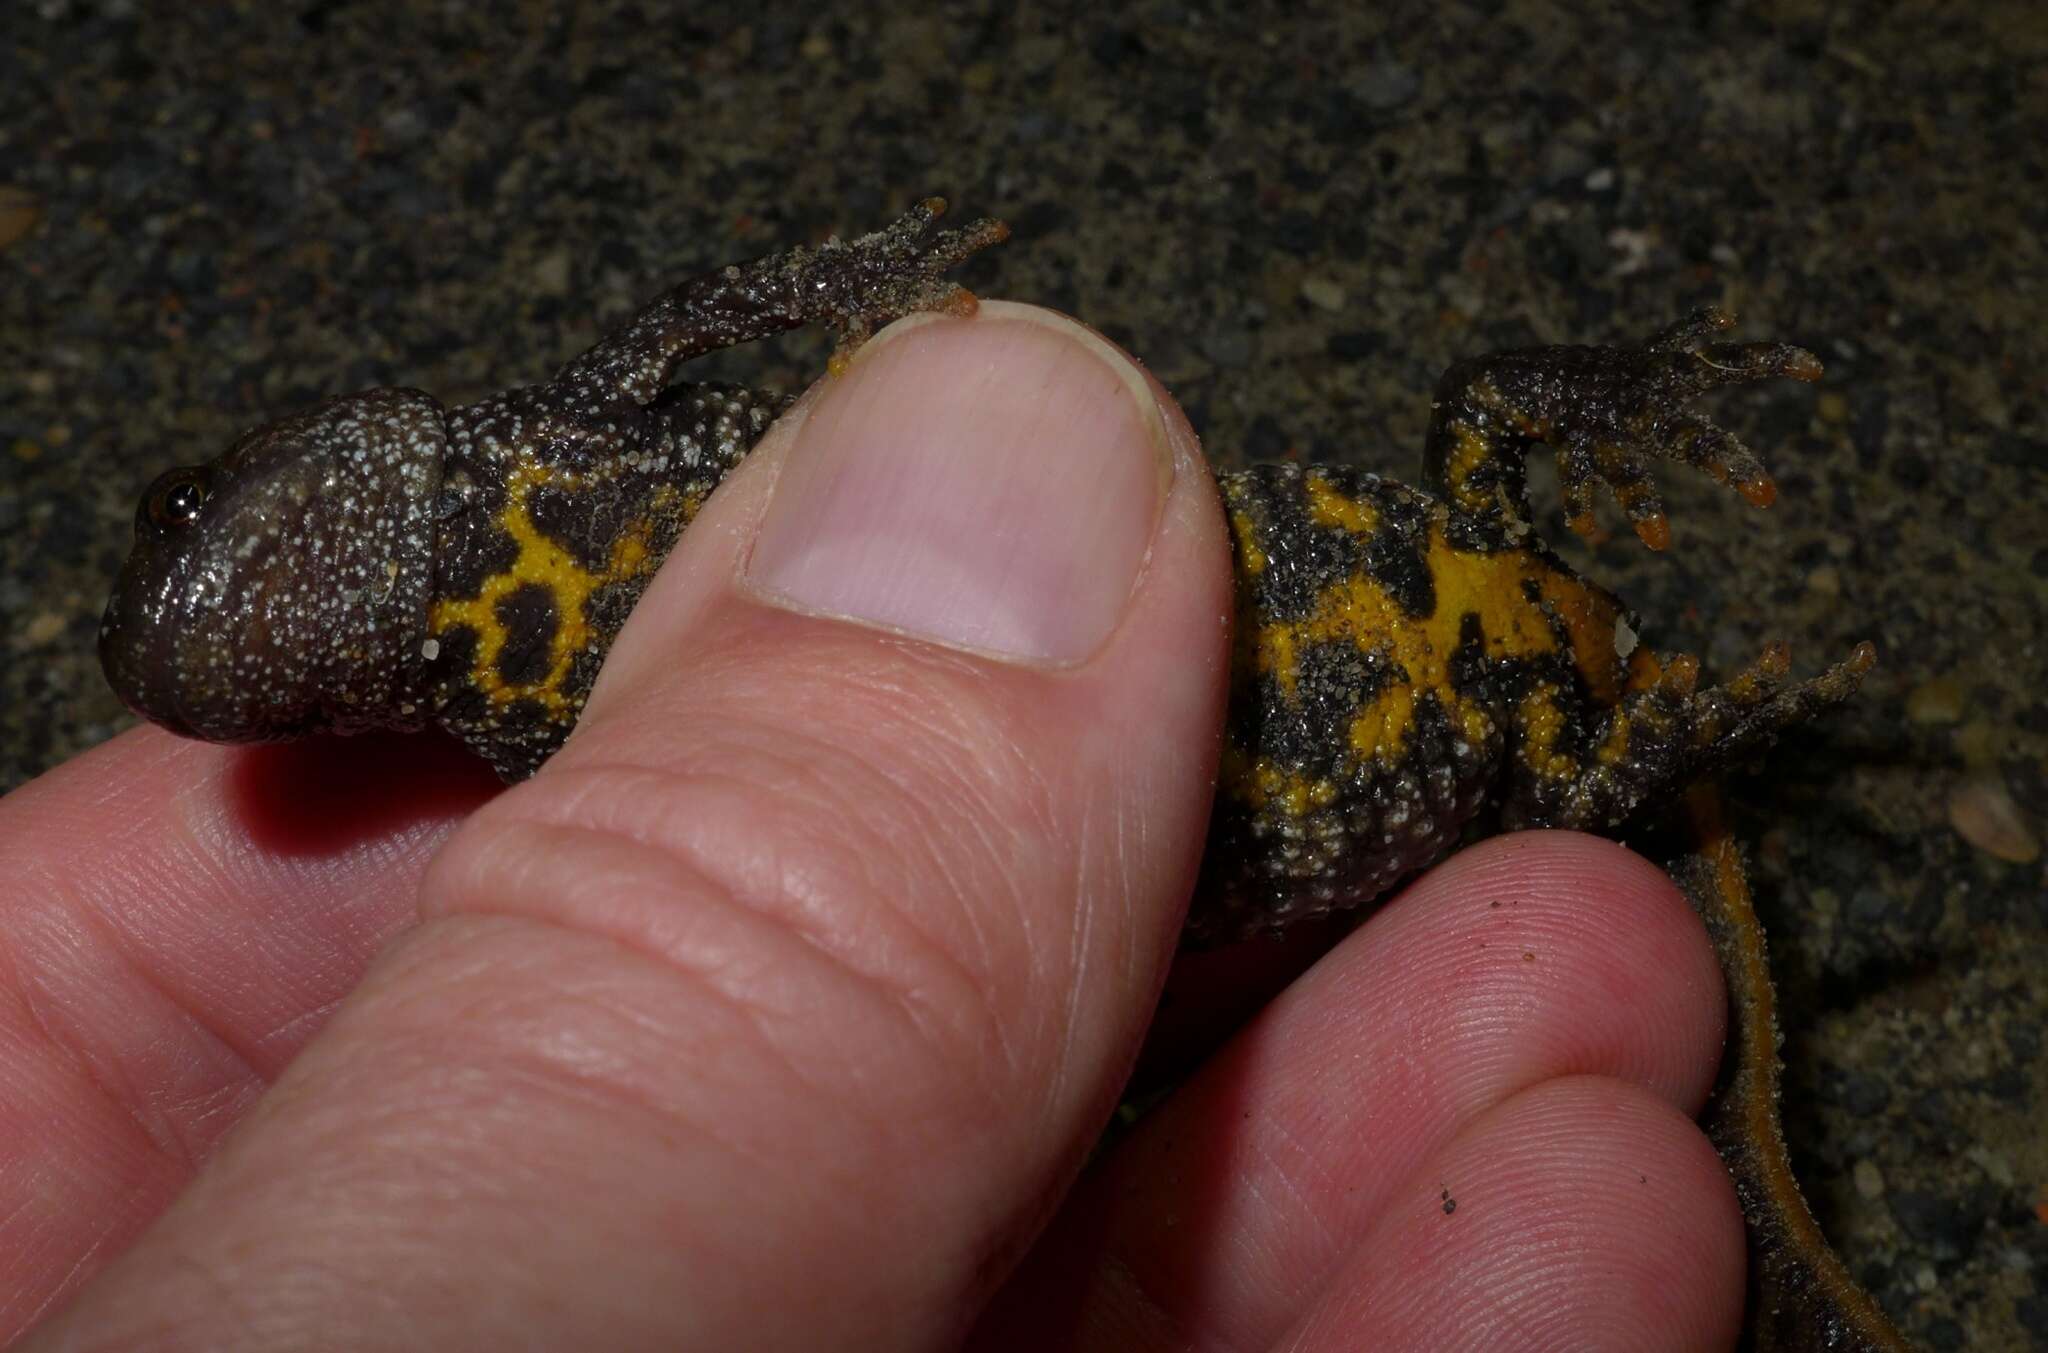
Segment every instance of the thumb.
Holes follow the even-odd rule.
[[[435,862],[422,888],[426,923],[386,960],[182,1204],[109,1279],[204,1318],[218,1288],[190,1282],[194,1261],[233,1271],[236,1328],[346,1328],[351,1347],[405,1340],[456,1348],[516,1334],[535,1346],[574,1346],[601,1330],[608,1346],[912,1346],[956,1336],[1034,1233],[1100,1128],[1135,1051],[1172,950],[1205,826],[1226,677],[1229,578],[1221,518],[1188,427],[1157,386],[1098,336],[1045,311],[990,303],[975,320],[922,317],[893,326],[791,412],[705,508],[623,632],[576,735],[542,774],[478,813]]]

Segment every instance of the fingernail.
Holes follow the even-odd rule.
[[[1159,517],[1174,464],[1161,413],[1141,373],[1099,337],[1047,311],[985,309],[975,320],[913,319],[882,333],[821,396],[798,432],[765,513],[746,572],[750,585],[773,601],[1024,662],[1077,662],[1097,650],[1121,621]]]

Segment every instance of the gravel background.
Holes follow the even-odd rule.
[[[1865,699],[1733,785],[1784,992],[1789,1133],[1821,1222],[1888,1309],[1928,1348],[2048,1346],[2048,1072],[2041,1057],[2048,918],[2039,840],[2048,810],[2048,425],[2044,425],[2043,237],[2048,231],[2048,17],[2038,4],[1399,4],[1267,17],[1226,5],[944,7],[928,17],[833,18],[778,0],[682,19],[655,5],[84,4],[11,3],[0,41],[0,783],[13,785],[126,725],[93,658],[94,627],[141,488],[162,467],[211,457],[244,428],[327,394],[380,383],[420,384],[452,403],[543,375],[672,277],[782,244],[876,226],[925,191],[1010,220],[1016,239],[967,272],[976,289],[1072,309],[1144,357],[1186,404],[1218,460],[1303,454],[1403,473],[1415,465],[1435,375],[1455,357],[1506,344],[1633,337],[1708,299],[1738,310],[1746,334],[1804,341],[1829,363],[1826,383],[1735,392],[1716,406],[1775,466],[1783,494],[1767,514],[1682,474],[1667,476],[1676,545],[1652,559],[1624,532],[1592,549],[1594,569],[1642,610],[1658,647],[1693,647],[1722,672],[1782,636],[1804,669],[1868,636],[1883,654]],[[692,370],[797,385],[820,368],[824,340],[802,336]]]

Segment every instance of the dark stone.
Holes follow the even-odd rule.
[[[1924,1190],[1896,1190],[1888,1194],[1889,1209],[1900,1227],[1917,1242],[1931,1246],[1937,1257],[1951,1260],[1962,1257],[1972,1249],[1981,1230],[1981,1222],[1956,1199]]]
[[[1843,1074],[1836,1096],[1837,1100],[1847,1112],[1860,1119],[1869,1119],[1883,1113],[1890,1103],[1891,1088],[1880,1078],[1858,1072]]]
[[[1330,356],[1341,361],[1351,362],[1369,360],[1384,349],[1384,340],[1382,336],[1366,331],[1354,331],[1332,335],[1326,340],[1325,347]]]

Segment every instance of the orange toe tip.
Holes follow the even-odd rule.
[[[1670,540],[1670,529],[1668,520],[1663,513],[1654,513],[1636,520],[1633,524],[1635,532],[1644,545],[1654,551],[1661,551],[1668,547]]]
[[[1754,507],[1767,508],[1775,502],[1778,492],[1774,481],[1767,476],[1753,480],[1747,481],[1737,485],[1737,492]]]

